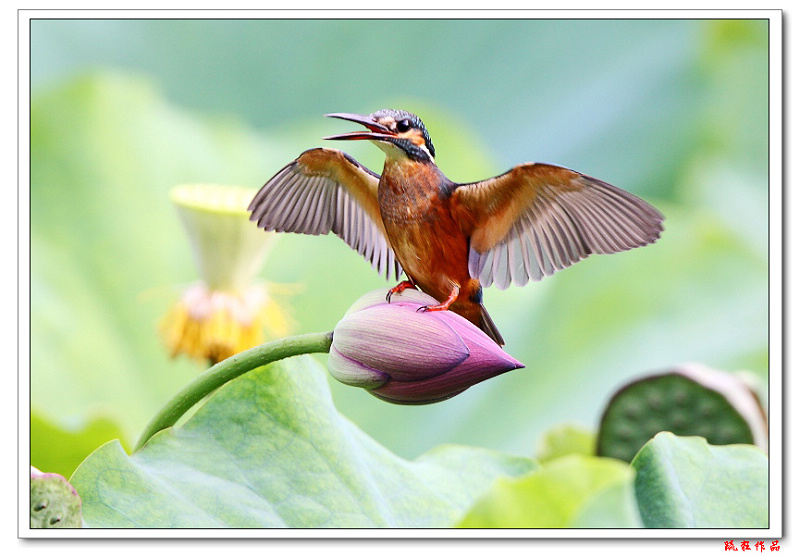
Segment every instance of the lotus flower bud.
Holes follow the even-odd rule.
[[[384,290],[370,292],[355,303],[335,328],[328,363],[330,374],[342,383],[364,388],[379,398],[398,404],[427,404],[447,399],[484,380],[524,366],[506,353],[480,329],[459,315],[449,311],[419,312],[419,307],[437,304],[435,299],[419,291],[409,289],[393,296],[391,303],[386,303]]]

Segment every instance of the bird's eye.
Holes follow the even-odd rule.
[[[397,131],[401,133],[407,132],[411,127],[412,127],[410,121],[407,119],[405,119],[400,121],[396,123]]]

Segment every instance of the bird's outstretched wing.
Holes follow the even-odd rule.
[[[503,175],[475,183],[457,185],[452,194],[454,214],[470,237],[469,272],[486,287],[494,283],[503,290],[510,284],[523,285],[530,280],[538,280],[570,265],[593,253],[614,253],[655,242],[662,230],[663,217],[655,208],[632,194],[604,182],[562,167],[538,163],[526,163],[515,167]]]
[[[267,231],[290,232],[317,235],[333,232],[371,263],[374,268],[388,279],[398,278],[402,270],[386,238],[377,200],[378,176],[341,151],[335,149],[318,148],[305,151],[294,161],[285,166],[261,188],[249,205],[250,219]]]

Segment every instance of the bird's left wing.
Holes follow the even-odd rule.
[[[486,287],[494,283],[503,290],[510,284],[523,285],[530,280],[538,280],[568,266],[593,253],[613,253],[652,243],[658,238],[662,229],[663,216],[652,206],[632,194],[601,181],[565,168],[541,163],[525,163],[502,175],[476,183],[457,185],[453,191],[453,213],[470,239],[469,272]]]
[[[250,219],[267,231],[290,232],[317,235],[333,232],[371,263],[374,269],[387,278],[398,278],[402,270],[386,238],[377,198],[378,176],[341,151],[335,149],[317,148],[308,150],[282,169],[261,188],[249,205]]]

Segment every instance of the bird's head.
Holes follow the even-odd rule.
[[[329,140],[371,140],[386,153],[388,157],[397,157],[404,156],[415,161],[432,162],[435,156],[435,150],[427,130],[419,117],[406,111],[390,109],[382,109],[367,116],[348,113],[332,113],[325,116],[343,119],[358,123],[366,127],[370,131],[361,131],[325,137]]]

